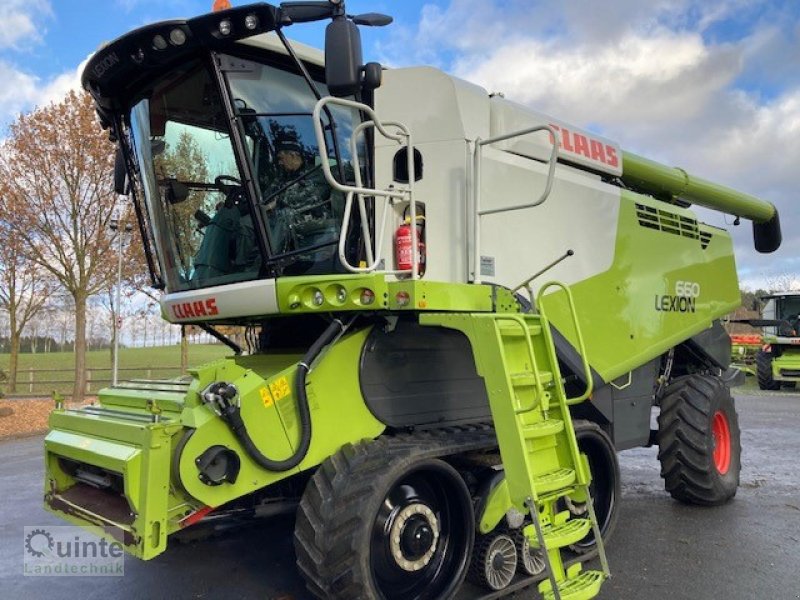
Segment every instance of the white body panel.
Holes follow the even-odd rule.
[[[160,300],[163,316],[168,322],[175,323],[220,320],[227,318],[270,315],[279,313],[275,279],[265,279],[254,281],[235,283],[196,290],[164,294]]]
[[[386,70],[383,85],[376,92],[375,109],[381,120],[400,121],[410,128],[415,146],[423,155],[424,177],[415,184],[416,200],[426,205],[426,279],[464,283],[471,280],[473,197],[469,187],[472,176],[472,152],[475,138],[485,139],[538,124],[550,124],[556,121],[499,98],[490,98],[487,91],[429,67]],[[598,176],[564,165],[558,165],[553,193],[541,207],[483,216],[481,255],[494,258],[495,275],[483,275],[483,281],[510,286],[517,285],[570,248],[576,253],[534,283],[541,284],[555,277],[569,285],[607,270],[613,263],[617,232],[620,189],[601,182]],[[551,148],[545,134],[539,140],[502,143],[484,149],[481,208],[487,209],[535,201],[545,187],[547,166],[544,162]],[[392,184],[392,159],[399,147],[378,138],[376,142],[376,186],[383,189]],[[396,206],[381,254],[393,266],[393,233],[402,222],[403,206]]]
[[[415,184],[416,200],[425,204],[427,220],[427,262],[424,278],[442,281],[465,282],[467,275],[467,215],[470,202],[468,180],[471,175],[471,152],[468,140],[489,135],[489,98],[482,88],[449,76],[429,66],[385,71],[383,85],[376,92],[375,109],[381,120],[400,121],[411,129],[414,145],[423,154],[424,178]],[[376,180],[378,189],[392,185],[392,159],[400,147],[376,136]],[[394,217],[390,222],[381,254],[391,266],[394,259],[394,232],[402,221],[404,206],[398,204],[394,209]]]
[[[622,149],[617,143],[544,114],[535,112],[528,108],[500,97],[496,96],[491,98],[491,137],[540,125],[550,125],[559,133],[560,149],[560,159],[600,172],[615,176],[622,176]],[[546,133],[537,133],[497,143],[495,147],[520,155],[541,160],[548,160],[551,150],[551,141]]]
[[[612,266],[615,252],[620,202],[620,190],[599,181],[597,177],[560,164],[556,171],[556,180],[551,194],[543,204],[533,208],[482,216],[481,253],[483,267],[494,262],[495,274],[482,270],[482,281],[515,287],[572,248],[575,254],[560,263],[534,282],[534,289],[550,280],[556,279],[569,285],[606,271]],[[489,148],[484,150],[482,208],[488,209],[534,201],[546,185],[547,169],[545,164],[500,150]]]

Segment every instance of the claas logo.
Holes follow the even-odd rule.
[[[220,314],[216,304],[216,298],[210,298],[198,301],[175,303],[169,305],[174,317],[179,320],[185,320],[194,318],[215,316]]]

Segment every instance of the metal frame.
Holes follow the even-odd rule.
[[[353,273],[366,273],[378,271],[381,261],[381,255],[391,201],[405,201],[409,203],[409,213],[411,222],[412,252],[412,268],[407,270],[380,270],[380,272],[397,275],[410,275],[412,280],[419,279],[419,258],[416,203],[414,197],[414,157],[412,137],[408,128],[401,123],[392,121],[381,122],[372,108],[365,104],[340,98],[326,97],[318,101],[313,112],[313,121],[318,144],[323,172],[329,185],[338,191],[347,194],[338,248],[339,259],[344,268]],[[407,150],[408,171],[410,175],[407,187],[403,188],[380,190],[363,187],[360,164],[357,149],[358,136],[369,128],[373,128],[386,138],[406,146]],[[350,138],[350,146],[356,185],[352,186],[340,183],[333,177],[328,160],[328,151],[321,117],[321,113],[330,103],[361,111],[371,119],[356,126]],[[354,195],[357,196],[358,207],[361,219],[361,227],[367,255],[367,265],[363,267],[355,267],[348,262],[345,253],[345,246],[348,233]],[[380,231],[376,226],[377,238],[374,252],[364,197],[383,197],[386,201],[382,214]],[[386,127],[395,127],[399,133],[390,133]]]
[[[473,154],[473,200],[474,204],[473,223],[473,281],[476,285],[481,283],[480,263],[481,217],[492,214],[514,211],[539,206],[547,199],[551,192],[554,182],[555,168],[558,161],[559,135],[551,125],[538,125],[511,133],[482,140],[480,137],[476,138]],[[532,203],[526,203],[490,209],[481,209],[482,157],[482,147],[539,131],[549,131],[552,142],[552,149],[548,163],[549,167],[546,186],[540,197]]]

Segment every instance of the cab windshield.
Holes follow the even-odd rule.
[[[289,274],[322,274],[342,271],[337,250],[345,198],[330,187],[323,175],[311,115],[316,99],[304,78],[275,67],[223,56],[223,67],[246,156],[237,156],[231,136],[230,120],[211,69],[200,58],[173,70],[150,86],[148,94],[131,107],[129,145],[139,173],[132,179],[144,201],[146,217],[168,291],[180,291],[267,277],[267,272]],[[342,180],[352,179],[348,139],[357,115],[344,111],[335,115],[338,132],[326,121],[330,164]],[[253,176],[255,198],[251,199],[245,181],[247,171]]]

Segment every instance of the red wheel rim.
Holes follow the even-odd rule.
[[[714,415],[712,425],[712,429],[714,441],[714,449],[713,456],[716,469],[721,475],[725,475],[729,470],[731,459],[731,446],[730,429],[726,415],[718,410]]]

